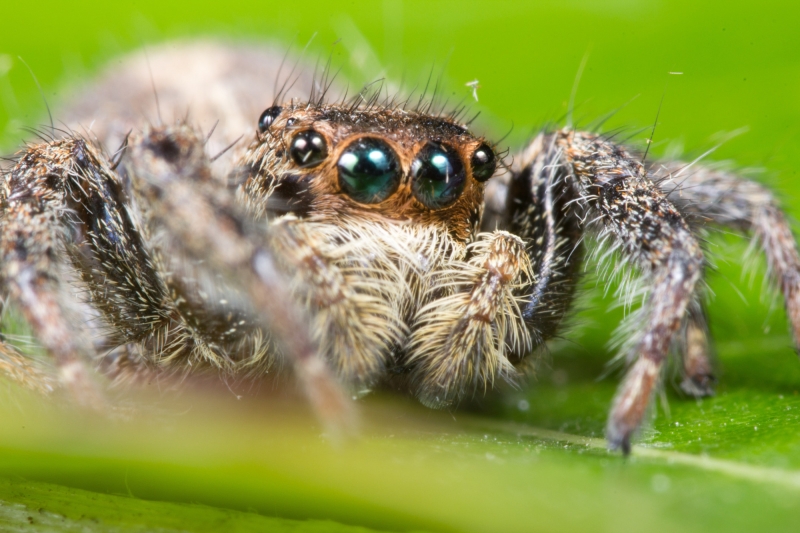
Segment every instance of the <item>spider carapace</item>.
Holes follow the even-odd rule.
[[[606,432],[611,446],[627,452],[657,387],[665,360],[672,347],[680,355],[684,390],[695,397],[712,393],[713,377],[701,291],[705,259],[697,235],[714,224],[749,233],[760,243],[773,277],[783,294],[795,339],[800,338],[800,260],[788,222],[765,187],[713,168],[668,161],[644,165],[641,158],[602,134],[563,129],[539,133],[512,161],[490,142],[471,133],[456,115],[437,112],[425,102],[415,107],[361,94],[349,101],[326,98],[324,90],[264,104],[263,86],[277,75],[275,53],[258,48],[206,43],[181,44],[157,50],[149,60],[163,108],[190,109],[190,118],[150,125],[137,114],[150,94],[150,76],[140,56],[116,66],[65,109],[69,125],[95,123],[90,132],[62,131],[25,147],[4,172],[0,200],[0,263],[4,294],[21,310],[59,372],[49,373],[2,341],[2,365],[11,377],[42,391],[63,384],[86,404],[98,401],[86,370],[90,364],[117,378],[167,369],[212,369],[226,375],[261,376],[288,360],[323,420],[335,420],[350,408],[343,390],[360,391],[387,384],[410,392],[427,405],[441,407],[521,377],[524,360],[557,333],[570,306],[583,262],[615,250],[624,260],[617,266],[638,273],[645,294],[623,353],[630,366],[613,403]],[[216,141],[199,124],[208,119],[219,124]],[[603,254],[583,252],[587,242],[598,242]],[[210,147],[215,141],[234,147],[217,155]],[[103,149],[123,139],[122,148],[111,155]],[[70,304],[87,294],[85,305]],[[244,132],[251,141],[234,142]]]

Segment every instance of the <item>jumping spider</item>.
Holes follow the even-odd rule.
[[[629,452],[631,435],[639,428],[672,345],[681,353],[685,390],[699,397],[713,392],[704,311],[698,293],[706,261],[696,233],[710,223],[753,234],[767,257],[770,274],[783,293],[795,340],[800,339],[800,259],[788,223],[768,190],[729,173],[672,161],[643,165],[641,157],[601,134],[562,129],[538,134],[510,164],[490,141],[474,135],[454,116],[366,98],[331,103],[317,87],[304,97],[264,104],[265,83],[278,76],[274,53],[254,48],[194,42],[151,51],[150,65],[162,109],[191,110],[191,119],[141,126],[143,109],[152,108],[148,64],[141,55],[108,72],[63,111],[69,124],[91,127],[85,135],[69,130],[23,148],[2,177],[0,259],[5,294],[20,310],[59,369],[58,379],[86,403],[97,401],[84,365],[99,358],[101,368],[115,377],[150,368],[210,368],[229,375],[263,375],[282,359],[290,362],[324,420],[335,420],[350,409],[339,385],[354,392],[388,384],[408,391],[428,406],[442,407],[490,388],[497,381],[516,382],[524,359],[555,335],[572,302],[585,253],[583,236],[589,231],[645,278],[649,292],[624,355],[631,365],[613,403],[607,427],[609,446]],[[33,387],[50,388],[54,380],[4,342],[2,364],[11,376]],[[91,344],[78,307],[70,304],[82,291],[99,317],[98,340]],[[208,145],[236,141],[235,129],[251,137],[217,159]],[[195,125],[221,120],[214,137]],[[110,157],[103,149],[124,137],[123,147]]]

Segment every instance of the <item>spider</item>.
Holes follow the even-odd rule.
[[[227,375],[260,377],[285,363],[291,367],[323,420],[344,423],[350,408],[348,393],[386,386],[402,389],[432,408],[453,405],[500,382],[518,382],[527,359],[559,331],[573,301],[583,262],[594,255],[585,251],[584,235],[594,234],[604,250],[622,255],[621,267],[640,274],[648,291],[623,354],[630,365],[611,407],[606,434],[610,446],[627,454],[652,398],[670,350],[676,348],[682,363],[684,391],[699,397],[713,393],[706,320],[699,292],[706,262],[697,234],[711,224],[753,234],[767,258],[770,274],[783,293],[795,340],[800,339],[800,257],[787,221],[768,189],[724,171],[671,161],[643,165],[641,156],[601,134],[565,128],[539,133],[513,160],[505,160],[494,143],[472,133],[455,114],[436,112],[430,103],[385,102],[362,91],[354,100],[331,100],[328,80],[296,75],[313,89],[290,99],[286,85],[270,105],[263,88],[279,77],[279,58],[272,49],[205,42],[171,44],[150,52],[149,68],[142,54],[120,62],[66,106],[63,115],[74,128],[48,134],[21,150],[3,174],[0,195],[0,265],[5,297],[19,309],[59,371],[48,374],[3,340],[0,361],[7,374],[36,389],[64,386],[83,404],[101,401],[92,378],[91,365],[116,378],[164,369],[211,370]],[[142,116],[152,99],[150,71],[160,109],[190,110],[189,118],[148,123]],[[122,146],[110,155],[103,146]]]

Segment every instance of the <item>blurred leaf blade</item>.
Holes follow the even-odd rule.
[[[291,420],[228,400],[226,407],[210,406],[198,399],[192,412],[166,421],[143,418],[112,424],[58,412],[34,418],[6,414],[4,420],[21,429],[8,431],[1,437],[0,472],[95,491],[128,494],[147,500],[201,503],[223,509],[252,509],[270,516],[326,519],[383,530],[478,531],[515,530],[568,531],[590,528],[599,531],[634,530],[633,525],[655,531],[701,531],[714,526],[726,531],[747,530],[743,525],[761,520],[766,509],[774,530],[788,529],[800,498],[799,472],[794,470],[760,466],[657,448],[639,448],[629,460],[605,451],[602,441],[569,434],[549,434],[537,429],[464,414],[459,421],[409,405],[381,404],[378,398],[366,407],[370,419],[377,420],[359,441],[338,449],[315,436],[302,412]]]

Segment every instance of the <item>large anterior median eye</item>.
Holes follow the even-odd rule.
[[[323,161],[327,156],[327,146],[324,138],[318,132],[311,130],[306,130],[298,133],[292,138],[289,150],[290,155],[296,164],[302,167],[312,167],[317,165]]]
[[[457,153],[453,148],[438,143],[428,142],[419,152],[411,167],[411,173],[413,178],[412,189],[416,197],[426,206],[430,208],[439,208],[450,204],[456,200],[462,192],[465,186],[466,176],[463,163]]]
[[[389,197],[397,188],[400,182],[401,170],[397,157],[389,145],[380,139],[368,137],[364,137],[353,142],[344,150],[338,161],[339,184],[342,190],[355,200],[362,203],[378,203]]]

